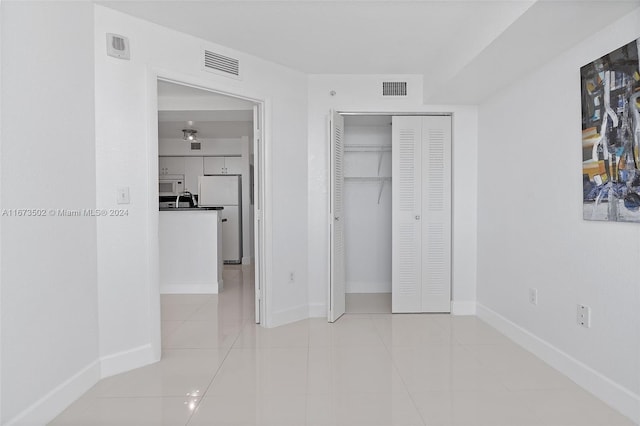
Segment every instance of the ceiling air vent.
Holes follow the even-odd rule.
[[[206,50],[204,50],[204,69],[208,71],[235,78],[239,78],[240,76],[239,60],[225,56]]]
[[[387,96],[407,96],[407,82],[382,82],[382,95],[386,97]]]

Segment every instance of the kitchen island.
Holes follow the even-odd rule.
[[[223,263],[221,252],[221,217],[219,213],[220,207],[209,207],[205,208],[160,208],[159,216],[160,278],[160,294],[217,294],[223,289],[222,271]]]

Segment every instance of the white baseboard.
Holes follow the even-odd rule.
[[[218,283],[217,285],[209,283],[191,283],[189,284],[161,284],[160,289],[160,294],[218,294],[218,290],[222,288],[222,283]]]
[[[477,316],[482,319],[514,341],[547,363],[567,376],[579,385],[635,422],[640,424],[640,395],[636,394],[615,382],[588,366],[494,311],[477,302]]]
[[[289,309],[276,312],[272,314],[270,319],[268,322],[268,327],[270,328],[291,323],[297,321],[309,318],[309,307],[306,303],[305,305],[300,305],[294,308]]]
[[[107,356],[93,362],[59,385],[12,419],[7,422],[5,426],[44,426],[57,416],[98,382],[100,379],[159,361],[155,355],[150,344],[130,350]]]
[[[321,317],[327,318],[328,314],[327,305],[323,303],[312,303],[310,304],[309,305],[309,312],[308,314],[309,318],[323,318]]]
[[[41,398],[15,417],[7,422],[5,426],[44,426],[63,411],[72,403],[99,381],[100,377],[100,362],[95,360]]]
[[[101,378],[105,378],[159,361],[150,344],[146,344],[133,349],[110,355],[101,358]]]
[[[451,301],[451,315],[458,315],[462,316],[467,315],[476,315],[476,301]]]

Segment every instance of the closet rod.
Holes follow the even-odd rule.
[[[362,177],[352,176],[354,177],[349,176],[345,176],[344,179],[347,180],[357,182],[366,182],[387,181],[391,181],[391,177],[378,177],[376,176],[368,177],[360,176]]]
[[[373,145],[357,144],[349,145],[345,144],[344,147],[345,151],[369,151],[373,152],[384,151],[391,151],[393,146],[389,145]]]

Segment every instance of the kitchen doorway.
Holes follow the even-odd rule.
[[[233,244],[217,247],[225,266],[219,265],[234,283],[237,273],[250,274],[254,292],[255,308],[251,315],[257,323],[265,325],[265,242],[266,234],[264,225],[266,165],[264,143],[264,104],[261,100],[219,91],[205,86],[158,75],[154,108],[156,136],[155,159],[158,169],[150,187],[158,191],[156,211],[160,210],[161,203],[173,203],[171,207],[193,213],[208,209],[214,209],[215,199],[206,203],[203,194],[199,194],[203,179],[224,181],[235,180],[236,202],[226,201],[218,213],[222,218],[220,234]],[[156,248],[159,253],[158,270],[158,294],[214,294],[219,290],[224,293],[224,280],[208,280],[210,286],[206,288],[197,284],[180,289],[161,280],[167,258],[163,257],[161,235]],[[156,232],[161,233],[162,219],[158,217]]]

